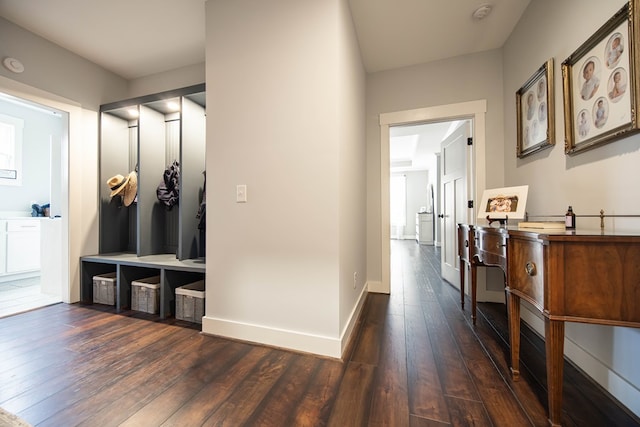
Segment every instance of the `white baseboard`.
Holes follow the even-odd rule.
[[[218,336],[281,348],[321,355],[334,358],[341,358],[341,340],[337,337],[332,337],[315,335],[289,330],[268,327],[260,325],[256,325],[204,316],[202,326],[202,332],[206,334]]]
[[[315,335],[301,332],[245,323],[205,316],[202,318],[202,333],[265,345],[335,358],[341,358],[343,350],[347,346],[356,324],[367,294],[367,288],[365,285],[356,304],[351,313],[348,321],[344,328],[340,337],[334,337]]]
[[[341,356],[343,355],[345,350],[348,345],[356,326],[367,296],[368,292],[368,282],[363,288],[358,298],[358,300],[355,306],[350,314],[348,321],[345,326],[341,334]]]

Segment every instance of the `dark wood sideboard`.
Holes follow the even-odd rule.
[[[461,279],[461,298],[464,302],[464,277],[465,263],[470,266],[472,317],[475,324],[476,310],[476,267],[481,266],[496,266],[504,270],[510,340],[511,370],[514,381],[519,378],[520,321],[520,300],[524,299],[542,313],[544,319],[549,418],[550,426],[561,426],[563,364],[564,360],[564,325],[565,321],[640,328],[640,234],[582,230],[541,231],[512,228],[458,224],[458,233]]]

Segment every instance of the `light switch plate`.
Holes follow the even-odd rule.
[[[236,202],[239,203],[243,203],[247,202],[247,186],[245,185],[237,185],[236,192]]]

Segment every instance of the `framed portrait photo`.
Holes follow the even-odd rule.
[[[478,209],[477,219],[489,217],[492,219],[502,219],[506,218],[515,219],[523,219],[525,216],[528,191],[528,185],[523,186],[507,187],[490,189],[484,190],[482,199]]]
[[[521,158],[549,147],[555,145],[555,137],[553,89],[553,57],[544,63],[516,93],[517,117],[517,157]]]
[[[639,21],[637,10],[640,0],[630,0],[579,48],[562,63],[565,129],[565,154],[573,154],[600,146],[638,131],[637,111],[639,106],[636,91],[638,84],[637,70],[639,41],[637,31]]]

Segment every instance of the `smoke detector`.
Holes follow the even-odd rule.
[[[489,4],[485,4],[480,6],[472,13],[472,18],[475,20],[479,21],[484,19],[485,18],[491,13],[493,6]]]
[[[6,57],[3,61],[3,65],[10,71],[16,73],[22,73],[24,70],[24,66],[18,59],[10,57]]]

